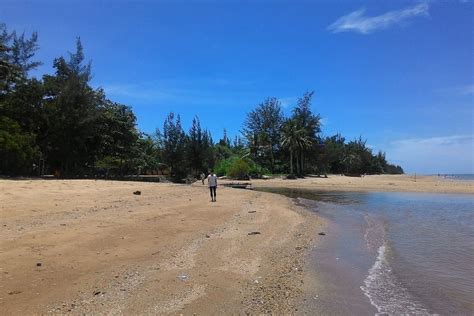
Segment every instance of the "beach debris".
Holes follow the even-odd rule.
[[[136,195],[141,195],[141,191],[137,190],[138,191],[134,191],[133,194]]]
[[[93,295],[96,296],[102,293],[101,291],[95,291],[94,290]]]
[[[188,279],[189,277],[189,276],[185,274],[180,274],[182,275],[177,276],[178,279],[184,281]]]
[[[13,295],[20,294],[23,292],[21,291],[16,290],[14,291],[8,292],[9,295]]]
[[[323,236],[327,234],[323,232],[319,232],[321,233],[319,233],[317,234]]]
[[[262,234],[258,231],[252,231],[254,232],[249,232],[248,235],[257,235]]]
[[[262,279],[262,276],[258,276],[254,281],[255,284],[259,284],[261,279]]]
[[[210,235],[206,234],[205,236],[206,238],[210,238]]]
[[[42,265],[42,263],[41,262],[37,262],[36,265],[37,267],[41,267]]]
[[[248,213],[256,213],[256,211],[254,210],[252,211],[248,211]]]

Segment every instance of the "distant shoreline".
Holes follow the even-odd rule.
[[[416,181],[414,175],[370,175],[362,177],[349,177],[338,175],[328,175],[328,178],[309,177],[293,180],[288,180],[281,178],[263,179],[253,179],[251,182],[253,187],[264,187],[289,188],[328,191],[351,191],[374,192],[404,192],[445,193],[468,194],[474,194],[474,182],[470,181],[453,179],[446,179],[436,176],[426,176],[416,175]],[[222,180],[221,183],[229,182],[227,180]]]

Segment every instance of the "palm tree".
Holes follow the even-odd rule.
[[[296,120],[289,119],[283,123],[282,134],[281,142],[282,146],[290,151],[290,174],[293,174],[293,152],[299,150],[307,148],[312,144],[311,138],[305,133],[305,129],[299,126]]]

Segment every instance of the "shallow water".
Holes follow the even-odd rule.
[[[330,222],[323,244],[311,257],[316,276],[323,281],[325,290],[320,292],[308,302],[310,310],[312,303],[317,311],[322,313],[355,314],[377,313],[382,314],[474,314],[474,227],[474,196],[468,195],[377,192],[369,193],[341,192],[333,193],[304,190],[272,189],[261,189],[297,198],[310,209],[317,212]]]

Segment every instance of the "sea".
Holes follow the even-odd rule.
[[[474,174],[439,174],[435,175],[441,178],[455,180],[474,181]]]
[[[321,192],[309,190],[271,189],[262,188],[261,190],[285,195],[294,198],[310,210],[319,214],[328,223],[323,235],[314,236],[320,241],[309,257],[308,269],[317,281],[307,293],[303,303],[306,314],[370,315],[474,315],[474,195],[382,192]]]

